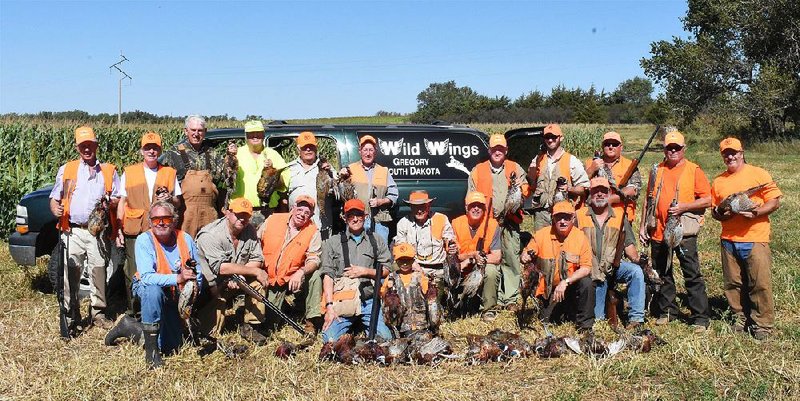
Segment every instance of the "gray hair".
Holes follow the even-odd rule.
[[[206,121],[203,116],[199,115],[189,115],[185,120],[185,128],[188,128],[191,121],[193,120],[197,121],[204,129],[206,126]]]
[[[164,208],[168,209],[174,220],[177,222],[178,216],[179,218],[177,209],[173,203],[169,201],[163,200],[158,200],[151,205],[148,215],[151,219],[153,216],[153,210],[158,207]]]

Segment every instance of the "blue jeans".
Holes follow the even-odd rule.
[[[346,317],[340,317],[332,322],[328,329],[323,332],[323,342],[328,342],[335,341],[350,330],[352,325],[360,321],[366,332],[368,332],[372,308],[373,301],[371,298],[362,303],[362,313],[360,316]],[[392,335],[388,327],[385,325],[382,311],[379,310],[376,334],[376,340],[380,341],[385,340],[387,341],[392,339]]]
[[[172,294],[172,287],[162,287],[144,284],[140,280],[134,279],[132,286],[132,291],[136,296],[140,298],[141,308],[141,319],[143,324],[159,324],[159,347],[163,353],[168,354],[178,350],[182,344],[183,325],[178,315],[177,306],[177,299]]]
[[[746,262],[750,255],[752,251],[754,246],[754,242],[735,242],[727,240],[721,240],[721,244],[724,249],[731,254],[741,261]]]
[[[384,240],[388,247],[389,241],[388,239],[389,235],[389,228],[381,223],[376,221],[375,228],[374,232],[376,236],[379,236],[384,239]],[[364,230],[369,231],[372,222],[371,218],[367,217],[364,224]]]
[[[644,275],[641,268],[637,265],[633,263],[625,261],[621,261],[620,267],[616,271],[615,282],[625,282],[627,286],[628,303],[630,308],[628,316],[630,322],[644,322],[645,290]],[[606,296],[608,288],[608,280],[601,282],[595,282],[595,319],[600,320],[605,319],[605,314]]]

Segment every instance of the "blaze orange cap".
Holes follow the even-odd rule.
[[[377,142],[375,138],[373,136],[369,135],[365,135],[360,138],[359,143],[359,147],[363,146],[365,143],[369,143],[370,142],[375,146],[377,146]]]
[[[295,206],[299,206],[302,203],[306,203],[312,212],[314,211],[316,202],[311,196],[307,195],[300,195],[296,198],[295,202]]]
[[[591,179],[590,184],[590,188],[602,187],[609,188],[610,188],[610,184],[608,179],[604,177],[595,177]]]
[[[683,135],[678,131],[673,131],[665,134],[664,146],[672,144],[676,144],[681,146],[685,146],[685,140]]]
[[[501,134],[493,134],[490,138],[489,145],[489,149],[493,148],[497,146],[507,147],[507,142],[505,136]]]
[[[351,199],[347,201],[346,201],[343,208],[345,214],[353,210],[361,211],[363,213],[365,210],[365,204],[359,199]]]
[[[87,141],[97,142],[97,139],[95,133],[91,127],[86,126],[82,126],[75,129],[74,134],[75,132],[75,138],[76,144],[80,144]]]
[[[484,194],[478,191],[472,191],[467,194],[465,198],[465,205],[469,205],[475,203],[479,203],[485,206],[487,202],[485,197]]]
[[[557,124],[549,124],[544,128],[543,133],[543,135],[551,134],[556,136],[563,137],[563,134],[559,125]]]
[[[616,132],[612,131],[608,132],[606,132],[603,136],[603,142],[614,140],[622,144],[622,140],[620,134]]]
[[[160,147],[162,147],[161,136],[158,134],[154,132],[148,132],[143,135],[143,136],[141,140],[141,147],[145,147],[143,146],[150,144],[154,144]]]
[[[738,151],[744,151],[740,140],[730,137],[723,139],[720,143],[720,153],[727,149],[730,149]]]
[[[571,202],[567,201],[560,201],[553,206],[552,215],[554,216],[558,214],[575,214],[575,209]]]
[[[437,198],[429,198],[428,192],[424,190],[415,190],[410,193],[408,200],[403,200],[408,204],[417,205],[426,204],[431,202]]]
[[[400,243],[395,245],[393,249],[393,253],[395,260],[402,258],[413,258],[417,255],[414,249],[410,244],[406,243]]]
[[[230,201],[229,208],[232,212],[237,213],[246,213],[252,216],[253,210],[253,205],[248,199],[244,198],[237,198]]]
[[[317,142],[315,137],[313,133],[309,131],[305,131],[300,133],[296,140],[297,145],[301,148],[307,145],[312,145],[317,146]]]

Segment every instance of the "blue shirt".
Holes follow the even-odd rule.
[[[156,285],[160,287],[177,286],[177,274],[181,265],[180,252],[177,245],[177,240],[175,246],[169,247],[159,243],[158,244],[164,252],[171,269],[174,274],[165,274],[157,273],[157,268],[156,264],[157,258],[156,252],[154,246],[153,239],[149,230],[140,234],[137,238],[135,244],[135,252],[137,272],[139,273],[141,282],[150,285]],[[189,248],[190,257],[198,261],[197,270],[197,276],[198,288],[203,289],[203,276],[196,245],[189,234],[184,232],[185,240]]]

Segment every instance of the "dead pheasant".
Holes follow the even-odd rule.
[[[466,359],[469,364],[481,364],[489,362],[495,362],[500,361],[503,355],[503,352],[498,343],[487,336],[468,335],[467,340],[468,348],[466,354]]]
[[[238,171],[238,161],[236,155],[227,152],[223,160],[223,179],[226,190],[226,205],[227,205],[231,195],[235,189]],[[228,145],[233,144],[235,145],[235,141],[229,139]]]
[[[683,239],[683,228],[680,215],[669,215],[666,222],[664,230],[664,241],[669,250],[667,261],[666,271],[670,271],[672,267],[672,259],[673,253],[676,248],[681,252],[680,245]],[[677,201],[678,194],[676,190],[676,195],[670,204],[670,208],[677,206],[678,202]]]
[[[530,251],[528,251],[531,258],[531,261],[523,266],[523,271],[521,276],[519,293],[522,300],[522,306],[517,313],[517,321],[520,328],[527,326],[531,313],[529,313],[527,304],[529,299],[535,295],[535,291],[538,286],[540,274],[540,270],[536,264],[534,254]],[[536,304],[535,299],[532,303]]]
[[[271,165],[265,165],[262,171],[261,177],[257,185],[258,195],[263,204],[268,204],[271,197],[278,185],[280,178],[281,170],[275,168]]]
[[[453,294],[460,283],[461,277],[461,273],[460,264],[457,253],[453,253],[447,252],[443,275],[446,288],[446,302],[450,305],[452,305],[452,298]],[[451,246],[450,241],[447,241],[446,249]]]
[[[504,204],[502,215],[498,219],[501,223],[505,223],[508,216],[514,215],[522,206],[523,201],[522,197],[521,184],[517,182],[517,177],[516,172],[511,172],[509,179],[509,183],[507,195]]]
[[[425,297],[427,305],[427,312],[429,325],[429,329],[434,333],[438,332],[438,330],[443,318],[442,307],[438,300],[438,289],[433,279],[428,282],[428,288]]]
[[[344,203],[348,200],[356,198],[356,192],[354,184],[352,182],[352,174],[349,166],[345,167],[347,174],[339,177],[337,185],[338,185],[341,199]]]
[[[384,294],[383,294],[381,302],[383,309],[384,320],[388,327],[392,330],[396,337],[400,337],[398,331],[402,323],[406,310],[406,309],[401,300],[397,287],[400,280],[396,273],[393,273],[389,279],[392,283],[392,285],[388,286]]]
[[[726,197],[717,207],[717,211],[720,215],[729,212],[737,213],[753,211],[758,205],[753,202],[749,197],[769,185],[773,183],[771,182],[755,186],[744,191],[734,193]]]
[[[455,303],[454,308],[458,308],[466,305],[466,303],[475,296],[482,285],[484,277],[484,268],[480,266],[476,265],[470,273],[465,278],[461,284],[462,290],[458,297],[458,301]]]
[[[327,159],[320,154],[318,164],[318,169],[316,181],[317,197],[317,201],[316,206],[319,211],[320,221],[327,221],[327,211],[325,207],[327,198],[334,184],[332,174],[329,170],[322,169],[323,164],[327,163]]]
[[[96,203],[88,218],[87,228],[91,235],[99,238],[100,235],[106,231],[110,223],[110,211],[109,213],[110,201],[108,195],[103,195]]]
[[[659,337],[649,329],[645,329],[627,337],[623,337],[626,342],[626,348],[627,348],[636,352],[645,353],[650,352],[653,346],[667,344],[664,340]]]

